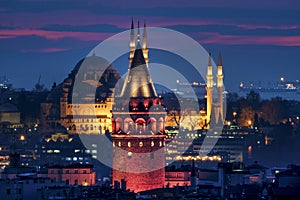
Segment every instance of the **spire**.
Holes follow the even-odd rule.
[[[218,66],[222,66],[222,61],[221,52],[219,52],[218,61]]]
[[[130,35],[130,45],[129,45],[132,51],[133,49],[131,48],[135,48],[135,40],[134,36],[135,38],[135,34],[133,20],[132,18],[131,28]]]
[[[133,19],[132,20],[131,24],[130,37],[130,42],[129,46],[130,52],[129,60],[129,64],[131,64],[131,63],[133,56],[135,48],[135,33]]]
[[[140,29],[139,20],[138,23],[138,27],[137,40],[138,44],[140,41]]]
[[[132,18],[131,29],[134,29],[134,25],[133,20]]]
[[[147,49],[147,34],[146,27],[146,23],[144,22],[143,38],[143,49]]]
[[[212,66],[211,56],[211,52],[209,52],[208,66]]]

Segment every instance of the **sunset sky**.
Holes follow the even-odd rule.
[[[222,52],[225,75],[225,84],[230,91],[236,90],[240,81],[248,83],[252,81],[267,86],[269,82],[274,84],[282,75],[287,80],[295,80],[300,78],[300,1],[294,0],[277,1],[271,0],[249,1],[231,0],[227,1],[217,0],[204,1],[194,0],[158,0],[144,1],[130,0],[126,1],[72,0],[0,0],[0,76],[6,75],[17,89],[23,87],[31,90],[41,74],[41,81],[49,88],[54,81],[60,83],[74,67],[76,63],[100,42],[105,39],[130,27],[131,19],[146,21],[148,26],[170,28],[188,35],[197,41],[207,49],[212,51],[213,57],[217,58],[218,51]]]

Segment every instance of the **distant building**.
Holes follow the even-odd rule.
[[[20,113],[16,105],[15,105],[11,103],[5,103],[1,105],[0,106],[0,127],[5,128],[13,129],[18,128],[23,128],[23,124],[21,124],[20,119]]]
[[[86,149],[82,143],[78,135],[67,134],[67,133],[56,132],[51,134],[46,135],[40,143],[40,147],[37,152],[42,158],[39,162],[40,165],[49,164],[60,164],[64,165],[71,164],[74,162],[77,162],[83,164],[91,164],[92,158],[96,158],[97,153],[98,153],[96,149]]]
[[[68,185],[78,185],[87,186],[95,184],[96,179],[95,172],[92,171],[93,167],[93,165],[85,164],[79,164],[75,163],[67,166],[56,165],[48,167],[48,177],[55,182],[63,182],[67,184]]]
[[[188,166],[184,165],[179,168],[175,168],[175,166],[166,167],[165,178],[165,184],[166,186],[171,188],[177,186],[190,186],[191,176],[191,167],[190,165]]]
[[[40,178],[29,176],[31,175],[24,175],[14,179],[0,179],[0,188],[1,200],[11,200],[20,199],[27,200],[38,199],[42,199],[39,193],[38,194],[38,189],[40,189],[47,186],[51,186],[55,184],[48,178]]]

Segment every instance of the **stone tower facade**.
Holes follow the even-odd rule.
[[[129,69],[120,95],[116,96],[112,112],[112,128],[113,158],[112,181],[115,188],[122,182],[123,188],[126,184],[126,188],[136,192],[158,188],[163,188],[165,177],[165,171],[164,167],[165,163],[164,153],[165,137],[164,131],[165,129],[165,118],[166,114],[164,106],[162,104],[162,99],[158,97],[153,83],[150,76],[148,65],[149,58],[148,57],[146,26],[144,26],[143,43],[141,46],[140,31],[139,25],[137,32],[137,40],[134,39],[134,27],[132,22],[130,37],[130,42]],[[133,44],[137,45],[133,48]]]

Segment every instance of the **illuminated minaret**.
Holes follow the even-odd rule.
[[[144,23],[143,38],[143,40],[142,49],[146,64],[148,67],[149,59],[148,54],[149,50],[147,46],[147,34],[146,27],[146,23]]]
[[[216,103],[215,112],[216,119],[216,123],[218,123],[220,119],[222,124],[224,120],[223,105],[223,96],[224,90],[223,79],[224,77],[222,67],[222,62],[221,53],[219,53],[218,62],[218,69],[216,77],[217,79],[217,83],[216,88],[217,86],[218,99]]]
[[[208,65],[206,78],[207,82],[206,84],[207,98],[207,120],[208,124],[210,122],[212,109],[213,99],[212,95],[214,82],[213,79],[212,63],[211,58],[211,53],[209,53]]]
[[[130,42],[129,47],[130,51],[129,62],[129,66],[130,66],[134,55],[135,47],[136,46],[135,43],[135,37],[134,24],[132,19],[131,27],[130,38]]]

